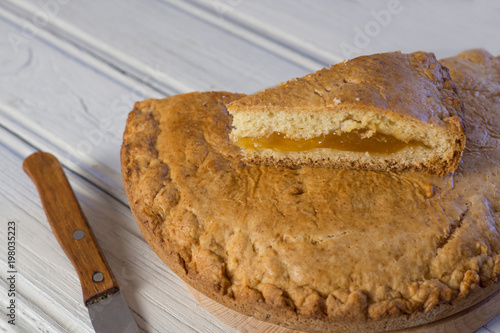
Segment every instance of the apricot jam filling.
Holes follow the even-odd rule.
[[[275,132],[265,138],[253,138],[249,137],[239,138],[236,144],[240,147],[247,149],[271,149],[282,152],[298,151],[306,151],[318,148],[325,148],[344,151],[365,152],[379,154],[392,154],[409,147],[419,147],[430,148],[423,143],[418,141],[411,141],[407,143],[392,136],[380,133],[376,133],[369,137],[365,136],[363,131],[356,130],[349,132],[344,132],[340,134],[333,133],[305,140],[296,140],[285,138],[283,134]]]

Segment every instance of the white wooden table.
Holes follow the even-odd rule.
[[[495,0],[483,1],[414,1],[242,0],[1,0],[0,5],[0,221],[0,332],[93,332],[82,298],[76,273],[51,233],[34,186],[21,169],[22,160],[36,150],[50,151],[63,163],[77,196],[142,331],[147,332],[235,332],[198,306],[181,281],[156,256],[142,237],[129,210],[120,175],[119,149],[126,118],[134,102],[149,97],[162,97],[195,90],[222,90],[250,93],[357,55],[396,50],[407,52],[422,50],[435,52],[438,58],[451,56],[469,48],[482,47],[496,55],[500,54],[500,2]],[[7,245],[9,220],[16,227],[15,279],[10,281]],[[500,332],[500,316],[482,328],[478,332]],[[15,300],[15,326],[8,323],[9,301]],[[14,281],[15,295],[8,295]]]

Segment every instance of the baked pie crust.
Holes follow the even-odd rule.
[[[121,152],[123,180],[132,211],[145,238],[160,258],[185,282],[224,305],[255,318],[291,328],[314,332],[372,332],[401,329],[424,324],[449,316],[473,305],[499,288],[500,255],[500,60],[481,50],[471,50],[441,61],[449,69],[465,107],[464,122],[467,132],[467,145],[457,171],[444,177],[416,172],[395,173],[302,167],[297,169],[262,165],[247,166],[242,163],[240,151],[229,139],[231,120],[225,106],[243,96],[224,92],[189,93],[160,100],[149,99],[136,104],[128,119]]]
[[[347,168],[377,171],[423,171],[443,176],[456,170],[465,145],[465,135],[460,119],[463,110],[447,68],[441,65],[432,53],[420,51],[408,54],[397,52],[382,53],[358,57],[283,83],[237,100],[229,104],[227,110],[233,117],[230,139],[242,149],[242,159],[249,164],[261,164],[287,166],[311,166]]]

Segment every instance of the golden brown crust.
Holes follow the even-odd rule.
[[[247,121],[248,114],[257,115],[265,112],[279,118],[278,125],[287,122],[301,113],[321,114],[320,119],[325,119],[324,124],[331,121],[323,115],[354,112],[349,110],[368,115],[372,114],[395,123],[413,123],[412,127],[429,129],[438,132],[441,137],[451,137],[446,144],[446,150],[437,152],[430,158],[426,157],[418,163],[414,162],[414,155],[411,150],[402,158],[398,156],[371,157],[361,158],[344,154],[332,154],[326,149],[313,152],[299,152],[293,155],[256,149],[242,149],[244,160],[253,164],[262,164],[294,167],[299,166],[314,166],[386,171],[423,171],[443,176],[456,170],[465,146],[465,135],[460,118],[464,107],[458,98],[455,86],[451,80],[448,69],[440,64],[432,53],[420,52],[405,54],[398,52],[391,52],[359,57],[280,84],[280,85],[234,101],[228,107],[228,111],[239,121],[231,139],[236,140],[241,135],[236,133],[248,133],[241,127],[250,126],[257,128],[271,126],[272,122],[265,118],[256,125]],[[312,125],[311,129],[301,124],[298,131],[302,132],[316,129],[318,125]],[[411,136],[411,129],[401,129],[406,135]],[[289,115],[282,117],[275,114],[284,112]],[[296,136],[285,131],[286,136]]]
[[[187,283],[225,305],[256,318],[307,331],[342,332],[379,331],[418,325],[450,315],[478,301],[497,289],[500,270],[499,198],[500,170],[500,107],[498,89],[500,80],[484,80],[476,74],[485,71],[500,74],[498,60],[483,52],[473,57],[471,52],[445,61],[460,83],[462,78],[474,88],[481,81],[481,90],[470,89],[458,90],[465,104],[468,145],[456,173],[443,177],[411,172],[387,173],[311,168],[294,169],[243,165],[238,150],[228,139],[231,120],[223,105],[241,96],[227,93],[194,93],[138,103],[129,116],[121,153],[123,179],[132,210],[142,233],[162,260]]]
[[[229,111],[236,110],[240,112],[258,112],[258,106],[263,109],[272,108],[280,109],[290,107],[296,110],[319,110],[325,107],[336,107],[348,104],[369,108],[373,107],[426,123],[433,123],[439,126],[446,126],[443,122],[452,117],[459,117],[462,112],[460,101],[456,97],[456,88],[451,79],[447,68],[442,66],[432,53],[416,52],[409,54],[403,54],[399,52],[390,52],[358,57],[323,69],[298,79],[291,80],[281,84],[277,87],[266,89],[260,92],[235,101],[228,106]],[[383,75],[374,75],[374,73],[383,73]]]

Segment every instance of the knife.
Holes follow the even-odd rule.
[[[53,155],[43,152],[37,152],[26,158],[23,163],[23,169],[37,187],[48,221],[56,238],[77,272],[82,286],[84,304],[88,309],[91,321],[96,333],[139,333],[138,327],[98,244],[59,162]]]

